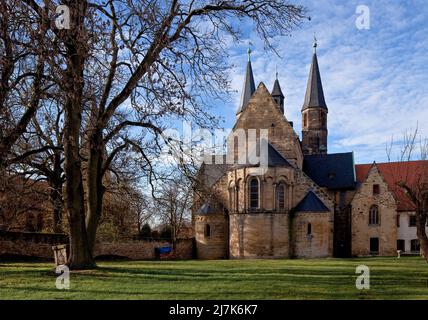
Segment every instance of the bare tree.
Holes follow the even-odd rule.
[[[12,158],[14,175],[28,176],[35,179],[46,181],[49,187],[46,191],[51,203],[54,225],[53,231],[58,233],[63,231],[63,186],[65,181],[65,177],[63,167],[64,157],[62,144],[63,130],[63,107],[58,101],[45,101],[39,110],[37,115],[34,116],[26,131],[13,149],[14,158]]]
[[[8,157],[13,147],[24,132],[40,105],[44,92],[49,86],[49,77],[45,59],[50,55],[47,44],[47,33],[49,26],[49,20],[42,19],[28,11],[27,6],[23,5],[21,1],[13,0],[0,0],[0,128],[0,170],[4,169],[10,162]]]
[[[151,177],[154,170],[151,159],[141,144],[146,145],[153,141],[158,146],[162,140],[162,127],[171,120],[188,118],[200,125],[210,127],[215,119],[207,112],[205,97],[221,97],[228,87],[228,66],[225,51],[225,38],[239,39],[240,35],[237,21],[251,20],[257,33],[265,42],[266,47],[274,49],[269,40],[274,36],[287,34],[298,25],[304,16],[303,8],[281,0],[268,0],[222,1],[218,0],[184,1],[175,0],[165,1],[144,0],[134,1],[108,1],[100,4],[83,0],[77,1],[68,0],[64,3],[70,7],[70,29],[55,31],[56,45],[59,53],[56,64],[62,67],[55,70],[65,103],[64,124],[64,136],[65,206],[69,215],[71,250],[68,263],[71,268],[89,268],[95,266],[92,255],[98,223],[102,214],[104,192],[103,179],[113,158],[133,145],[141,156]],[[82,119],[87,119],[87,165],[86,172],[87,206],[84,202],[81,150]],[[43,7],[37,1],[22,0],[42,22],[48,20]],[[45,1],[46,7],[50,8],[55,5],[55,1]]]
[[[406,131],[403,135],[403,139],[396,144],[392,138],[386,149],[387,153],[388,161],[392,161],[394,146],[398,145],[400,149],[398,153],[397,161],[391,164],[390,173],[394,178],[396,185],[413,206],[416,214],[416,224],[417,236],[419,240],[422,254],[428,263],[428,238],[426,232],[428,209],[428,163],[427,159],[428,143],[428,138],[423,138],[420,136],[418,126],[414,130]],[[412,163],[408,161],[412,160],[423,160]]]
[[[175,246],[177,238],[178,238],[185,224],[190,222],[191,218],[191,210],[193,193],[192,180],[181,174],[176,174],[175,176],[168,180],[161,182],[157,189],[157,191],[153,203],[156,216],[160,222],[171,228],[171,235],[173,246]]]

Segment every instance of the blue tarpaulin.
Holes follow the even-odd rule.
[[[170,253],[172,251],[172,247],[159,247],[161,248],[157,248],[159,253],[159,254]]]

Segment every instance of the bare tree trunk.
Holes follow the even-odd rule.
[[[70,11],[71,15],[71,28],[65,38],[65,44],[67,53],[66,94],[64,133],[64,155],[65,157],[64,168],[67,179],[65,184],[66,198],[65,204],[69,217],[70,231],[70,253],[67,265],[72,269],[85,269],[95,267],[95,262],[89,247],[85,223],[84,191],[83,186],[80,153],[80,133],[82,117],[82,109],[84,80],[83,73],[86,54],[84,39],[84,20],[87,5],[85,1],[71,2],[72,7]]]
[[[426,232],[426,223],[427,219],[426,215],[422,210],[418,208],[416,212],[417,232],[417,236],[419,240],[420,244],[420,248],[421,252],[427,263],[428,263],[428,238]]]
[[[102,181],[103,177],[103,165],[104,145],[102,139],[102,134],[96,130],[90,133],[89,142],[89,151],[90,149],[87,171],[87,192],[88,196],[87,198],[88,210],[86,220],[86,226],[88,237],[89,247],[92,253],[94,251],[97,227],[102,214],[103,201],[104,193],[104,189]]]
[[[63,232],[62,225],[62,206],[63,208],[62,201],[62,184],[59,186],[53,186],[51,191],[50,194],[50,200],[52,204],[53,208],[53,214],[54,228],[53,228],[55,233],[61,233]]]

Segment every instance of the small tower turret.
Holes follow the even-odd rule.
[[[276,73],[276,79],[274,83],[273,89],[271,94],[273,98],[278,105],[282,113],[284,113],[284,96],[281,89],[278,79],[278,73]]]
[[[310,69],[304,103],[302,109],[302,146],[304,155],[319,154],[327,154],[327,138],[328,134],[327,125],[327,116],[328,110],[324,96],[316,52],[317,44],[316,38],[314,37],[312,64]]]

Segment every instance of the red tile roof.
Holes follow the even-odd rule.
[[[376,165],[388,185],[390,191],[392,191],[397,203],[397,211],[414,211],[415,207],[402,190],[402,189],[397,186],[397,182],[401,181],[405,181],[411,188],[415,188],[423,183],[428,183],[428,161],[389,162],[391,163],[376,163]],[[357,182],[363,182],[367,177],[369,171],[373,164],[361,164],[359,165],[355,165],[356,175]]]

